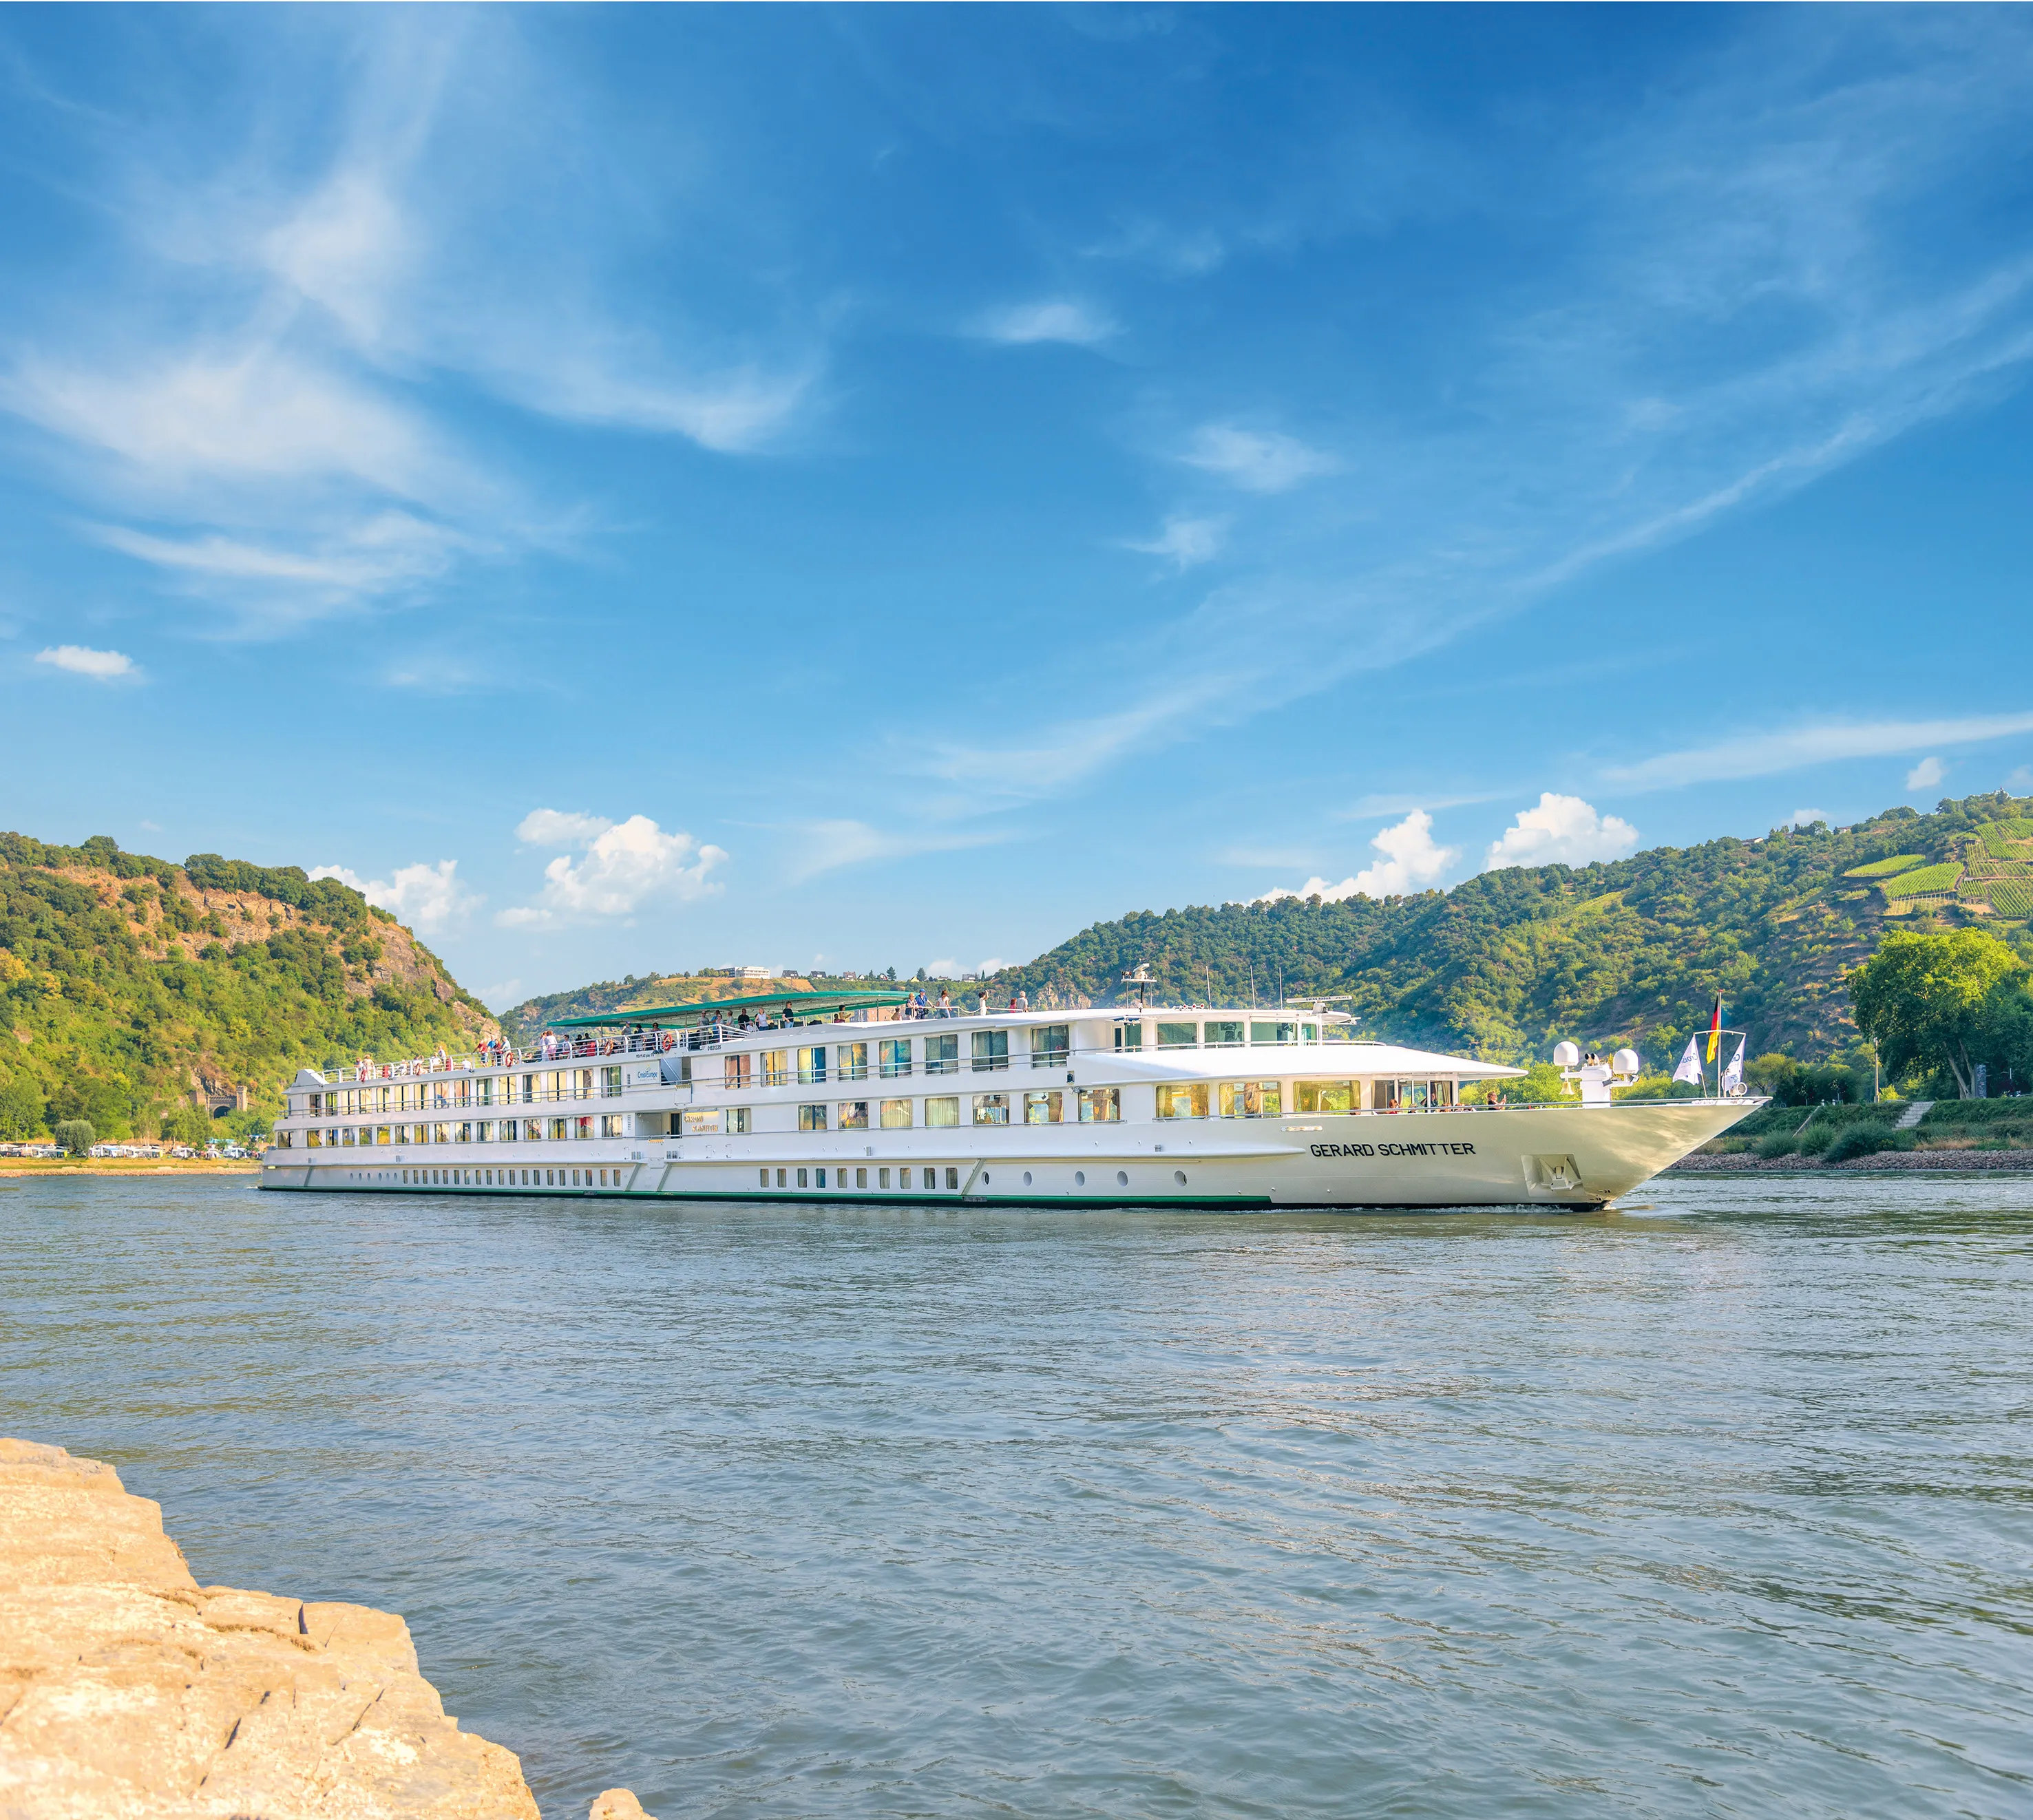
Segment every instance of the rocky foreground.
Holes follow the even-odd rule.
[[[1881,1173],[2033,1173],[2033,1150],[1985,1150],[1942,1148],[1935,1149],[1880,1152],[1833,1164],[1823,1163],[1817,1156],[1796,1154],[1765,1159],[1750,1152],[1720,1155],[1696,1152],[1670,1166],[1668,1173],[1750,1173],[1849,1174]]]
[[[152,1501],[128,1495],[113,1468],[50,1446],[0,1438],[0,1814],[8,1820],[537,1820],[538,1810],[511,1751],[461,1731],[425,1678],[402,1618],[369,1608],[197,1585]],[[642,1820],[642,1811],[627,1790],[611,1790],[594,1802],[591,1820]]]

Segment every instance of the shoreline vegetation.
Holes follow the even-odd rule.
[[[0,1650],[6,1655],[7,1733],[0,1743],[0,1787],[13,1787],[39,1820],[216,1820],[223,1814],[314,1814],[385,1820],[540,1820],[515,1754],[460,1728],[422,1672],[406,1623],[400,1616],[364,1606],[197,1584],[153,1501],[129,1494],[113,1467],[44,1444],[0,1438]],[[611,1788],[593,1800],[589,1820],[650,1820],[629,1790]]]

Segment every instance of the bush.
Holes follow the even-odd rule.
[[[1856,1123],[1842,1132],[1824,1154],[1824,1162],[1833,1165],[1859,1157],[1883,1152],[1910,1151],[1916,1147],[1911,1133],[1895,1132],[1881,1123]]]
[[[1836,1140],[1836,1132],[1833,1125],[1824,1120],[1816,1119],[1795,1140],[1801,1154],[1813,1155],[1819,1155],[1828,1150]]]
[[[1796,1148],[1795,1140],[1789,1130],[1769,1134],[1758,1140],[1756,1146],[1758,1154],[1762,1158],[1774,1159],[1792,1154]]]
[[[56,1143],[70,1155],[88,1155],[97,1139],[94,1128],[88,1122],[80,1119],[66,1119],[58,1122],[53,1133]]]

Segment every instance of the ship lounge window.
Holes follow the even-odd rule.
[[[933,1128],[957,1127],[960,1122],[958,1097],[929,1097],[924,1103],[926,1126]]]
[[[711,1110],[687,1110],[682,1114],[681,1136],[717,1134],[721,1127],[721,1114],[717,1109]]]
[[[323,1148],[324,1144],[324,1137],[322,1131],[316,1128],[312,1128],[305,1132],[305,1148]]]
[[[1265,1021],[1252,1020],[1249,1026],[1249,1039],[1252,1045],[1289,1045],[1297,1042],[1298,1027],[1296,1021]]]
[[[827,1108],[823,1105],[801,1105],[799,1109],[799,1129],[806,1132],[824,1131],[828,1128]],[[805,1185],[801,1170],[799,1186]]]
[[[912,1125],[912,1103],[908,1099],[883,1099],[880,1103],[880,1125],[882,1129],[908,1129]]]
[[[589,1140],[593,1137],[595,1123],[593,1118],[589,1115],[575,1117],[571,1122],[573,1138],[576,1140]]]
[[[1279,1082],[1275,1081],[1224,1083],[1219,1087],[1219,1111],[1221,1117],[1278,1117],[1282,1115],[1282,1098]]]
[[[1144,1026],[1141,1021],[1117,1024],[1114,1032],[1114,1047],[1118,1051],[1140,1050],[1144,1046]]]
[[[867,1129],[869,1124],[869,1104],[865,1099],[841,1103],[838,1107],[838,1129]]]
[[[1296,1110],[1300,1113],[1345,1113],[1360,1110],[1360,1095],[1354,1083],[1345,1080],[1301,1080],[1295,1083]]]
[[[1079,1122],[1116,1122],[1121,1120],[1120,1088],[1080,1088],[1078,1092]]]
[[[747,1135],[751,1130],[751,1108],[742,1107],[727,1109],[725,1114],[725,1129],[728,1134]]]
[[[1009,1065],[1009,1032],[1005,1029],[975,1031],[972,1035],[972,1068],[974,1072],[1005,1071]]]
[[[794,1078],[792,1064],[792,1052],[788,1050],[764,1051],[761,1058],[765,1086],[775,1086],[790,1084]]]
[[[599,1115],[600,1134],[603,1138],[619,1138],[627,1135],[624,1130],[625,1119],[624,1115],[608,1114]]]
[[[1157,1024],[1157,1046],[1160,1050],[1195,1047],[1198,1042],[1198,1025],[1192,1022],[1161,1022]]]
[[[391,1141],[391,1127],[383,1125],[374,1127],[374,1141],[376,1145],[388,1145]]]
[[[827,1078],[826,1048],[822,1046],[801,1048],[797,1050],[797,1080],[799,1084],[823,1083]]]
[[[1243,1041],[1243,1023],[1240,1020],[1209,1020],[1204,1025],[1204,1044],[1210,1047],[1241,1047]]]
[[[1161,1084],[1156,1089],[1157,1117],[1161,1119],[1204,1118],[1208,1116],[1210,1101],[1209,1084],[1204,1082]]]
[[[607,1098],[619,1097],[622,1092],[622,1069],[619,1065],[604,1067],[601,1070],[601,1096]]]
[[[438,1123],[429,1128],[428,1141],[442,1144],[452,1142],[452,1127],[447,1123]]]
[[[885,1079],[907,1078],[912,1072],[911,1039],[883,1039],[879,1044],[878,1058],[881,1077]]]
[[[866,1042],[838,1044],[836,1048],[836,1078],[844,1080],[862,1080],[867,1078],[867,1045]]]
[[[1061,1091],[1049,1090],[1043,1092],[1027,1092],[1024,1095],[1024,1121],[1028,1125],[1054,1124],[1062,1122],[1065,1095]]]
[[[747,1091],[751,1084],[753,1056],[744,1054],[724,1057],[724,1088],[731,1091]]]
[[[976,1125],[1007,1125],[1009,1122],[1009,1095],[1005,1093],[974,1095],[972,1103],[972,1123]]]
[[[1035,1068],[1065,1066],[1069,1052],[1069,1026],[1065,1024],[1036,1027],[1031,1034],[1031,1065]]]
[[[958,1037],[957,1032],[924,1037],[924,1072],[928,1075],[952,1074],[958,1072]]]
[[[1307,1044],[1316,1043],[1320,1039],[1320,1026],[1312,1023],[1303,1023],[1301,1027],[1301,1041]]]

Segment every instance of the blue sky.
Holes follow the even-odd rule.
[[[622,974],[716,962],[885,968],[1025,959],[1098,918],[1304,887],[1377,893],[1451,882],[1490,863],[1597,857],[2033,781],[2027,582],[2033,565],[2033,14],[1973,9],[792,9],[9,10],[0,17],[0,697],[13,734],[4,821],[41,837],[339,868],[399,908],[491,1001]]]

